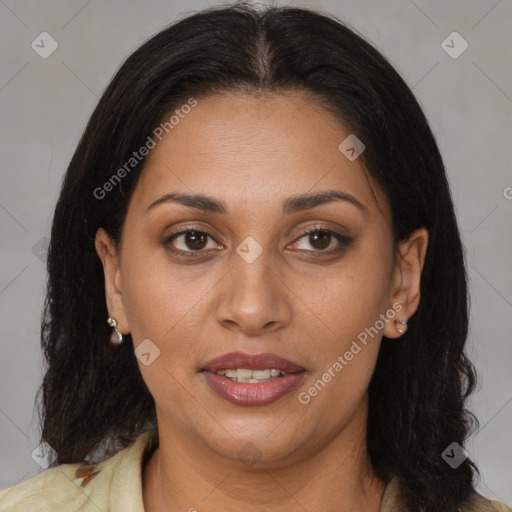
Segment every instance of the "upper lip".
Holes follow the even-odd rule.
[[[283,371],[287,373],[297,373],[306,369],[290,361],[272,353],[251,354],[238,351],[224,354],[207,362],[201,371],[206,370],[214,373],[220,370],[229,369],[247,369],[256,370],[275,369]]]

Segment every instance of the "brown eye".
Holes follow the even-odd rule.
[[[218,248],[219,246],[208,232],[191,227],[175,233],[165,238],[163,245],[170,251],[176,254],[186,256],[198,256],[202,252],[207,253],[206,249],[210,238],[212,241],[212,248]]]
[[[327,248],[330,244],[331,240],[331,234],[326,231],[315,231],[317,232],[310,233],[309,236],[311,242],[313,246],[319,249],[323,249]]]
[[[318,227],[314,226],[306,231],[294,244],[294,249],[305,250],[309,252],[328,253],[338,252],[349,246],[353,242],[353,238],[347,236],[328,229]],[[301,247],[303,239],[307,241],[313,250],[307,248]]]
[[[185,245],[191,250],[195,251],[203,249],[206,245],[208,236],[206,233],[197,231],[188,231],[183,235],[184,239],[183,240]]]

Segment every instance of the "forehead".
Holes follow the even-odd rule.
[[[299,93],[277,94],[255,97],[247,94],[214,96],[197,99],[197,105],[174,119],[173,129],[167,128],[169,133],[163,132],[162,140],[154,139],[156,144],[150,151],[132,199],[136,206],[145,207],[165,193],[178,192],[191,194],[198,193],[217,197],[232,205],[234,209],[252,204],[260,208],[291,195],[337,189],[353,195],[371,211],[379,209],[360,159],[349,160],[338,146],[351,134],[336,117]],[[378,187],[372,185],[378,195]]]

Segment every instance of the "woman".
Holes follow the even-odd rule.
[[[475,384],[474,368],[464,352],[468,326],[467,289],[463,251],[443,163],[427,121],[409,88],[381,54],[335,18],[299,8],[257,8],[241,4],[199,12],[158,33],[128,58],[106,90],[90,120],[67,171],[54,217],[48,260],[49,282],[41,339],[48,366],[42,388],[42,438],[55,452],[54,467],[0,494],[1,510],[132,511],[339,510],[452,512],[511,510],[474,492],[475,467],[462,447],[475,421],[464,405]]]

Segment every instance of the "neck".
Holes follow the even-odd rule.
[[[303,453],[295,461],[262,468],[258,464],[247,465],[237,460],[227,459],[214,452],[188,432],[172,430],[159,421],[159,446],[145,467],[143,473],[143,497],[146,512],[175,511],[201,512],[223,510],[227,512],[243,510],[295,510],[300,511],[317,510],[337,512],[348,512],[364,510],[370,512],[379,512],[385,485],[373,472],[366,449],[366,415],[358,412],[347,426],[332,439],[321,446],[317,445],[307,454]]]

